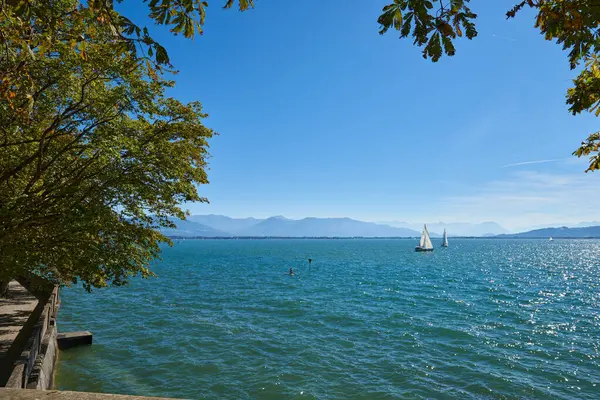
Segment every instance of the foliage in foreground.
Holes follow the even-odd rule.
[[[151,275],[147,267],[150,260],[158,255],[160,243],[169,241],[154,228],[171,225],[168,216],[185,217],[178,204],[188,201],[206,201],[197,194],[196,184],[207,183],[206,172],[207,140],[214,133],[202,124],[204,116],[199,102],[184,104],[165,95],[165,90],[173,84],[163,79],[156,65],[132,50],[110,24],[104,23],[92,9],[81,6],[78,1],[58,0],[50,7],[43,1],[29,3],[26,17],[6,7],[0,15],[0,32],[2,36],[0,51],[1,102],[0,108],[0,281],[32,273],[63,284],[81,280],[87,288],[104,286],[109,282],[118,285],[125,283],[130,275]]]

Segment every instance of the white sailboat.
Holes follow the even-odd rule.
[[[421,236],[419,245],[415,247],[415,251],[420,252],[422,252],[433,251],[434,249],[425,223],[424,228],[424,229]]]
[[[446,229],[444,229],[443,236],[442,247],[448,247],[448,242]]]
[[[549,237],[549,241],[553,241],[553,238],[551,237]]]

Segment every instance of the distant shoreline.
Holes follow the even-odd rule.
[[[284,236],[280,237],[276,236],[224,236],[220,237],[200,236],[166,236],[172,240],[375,240],[379,239],[394,240],[418,240],[420,237],[334,237],[290,237]],[[548,236],[530,237],[496,236],[485,237],[469,236],[450,236],[448,240],[457,239],[480,239],[495,240],[518,239],[525,239],[548,240]],[[600,236],[592,236],[588,237],[554,237],[553,240],[582,239],[600,239]],[[431,237],[434,239],[441,239],[441,237]]]

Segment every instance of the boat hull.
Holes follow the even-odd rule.
[[[418,252],[430,252],[434,250],[433,248],[429,249],[424,248],[417,246],[416,248],[415,246],[415,251]]]
[[[441,247],[448,247],[448,245],[446,245],[442,244]]]

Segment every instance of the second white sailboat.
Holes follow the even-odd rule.
[[[443,236],[442,247],[448,247],[448,242],[446,229],[444,229]]]

